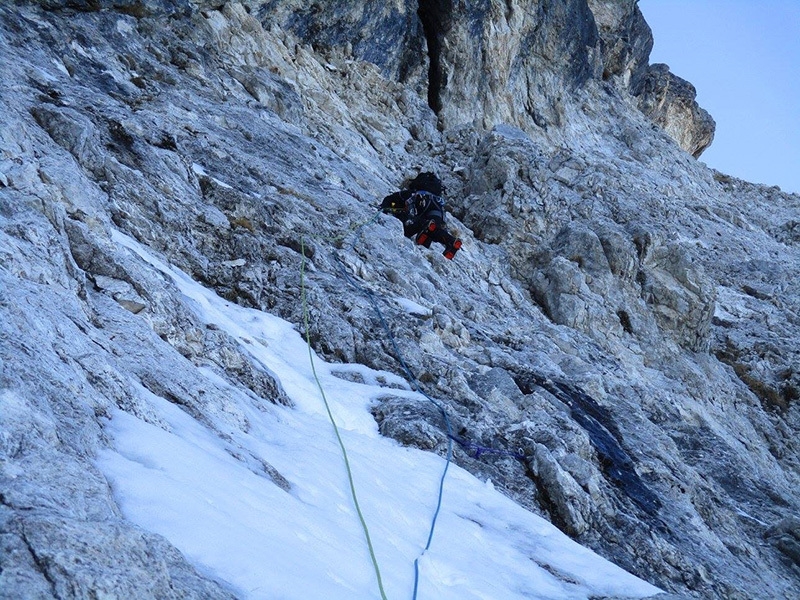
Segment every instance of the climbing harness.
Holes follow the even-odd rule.
[[[423,190],[418,190],[413,192],[408,202],[412,208],[411,215],[416,216],[430,211],[433,204],[434,210],[443,215],[445,202],[443,197],[437,195]]]

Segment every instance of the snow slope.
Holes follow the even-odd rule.
[[[221,422],[210,427],[142,387],[138,387],[162,425],[157,427],[118,409],[107,426],[115,447],[100,454],[97,463],[110,482],[124,515],[145,529],[164,535],[202,572],[229,586],[241,598],[353,600],[380,597],[375,575],[349,490],[343,459],[312,372],[308,347],[290,323],[265,313],[240,307],[221,299],[122,234],[114,239],[173,280],[201,321],[226,331],[279,381],[296,406],[292,409],[261,402],[228,384],[209,369],[202,372],[217,385],[229,386],[231,400],[245,416],[248,426],[238,431]],[[574,542],[543,519],[521,508],[484,482],[452,464],[445,479],[443,501],[431,547],[420,559],[419,598],[454,599],[575,599],[601,596],[644,597],[660,591]],[[388,598],[412,598],[415,560],[425,548],[445,461],[433,454],[405,447],[380,435],[368,406],[384,394],[412,395],[408,385],[396,376],[357,365],[328,364],[313,356],[315,367],[347,448],[360,504],[368,524]],[[282,487],[261,468],[262,460],[276,468],[289,484]],[[360,374],[346,379],[334,374]]]

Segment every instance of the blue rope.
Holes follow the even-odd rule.
[[[474,458],[479,459],[484,454],[494,454],[504,456],[508,456],[520,460],[526,460],[526,455],[521,451],[515,452],[503,449],[499,449],[483,446],[453,435],[452,439],[467,451],[474,451]]]

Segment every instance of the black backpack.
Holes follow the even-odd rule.
[[[409,189],[413,191],[424,191],[440,197],[444,194],[444,187],[440,179],[433,172],[424,172],[417,175],[408,185]]]

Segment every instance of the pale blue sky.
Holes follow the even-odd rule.
[[[640,0],[639,6],[653,32],[655,43],[650,63],[667,63],[674,74],[691,82],[697,90],[699,104],[710,113],[717,123],[715,140],[699,159],[719,171],[753,182],[780,186],[784,191],[800,193],[800,0]]]

